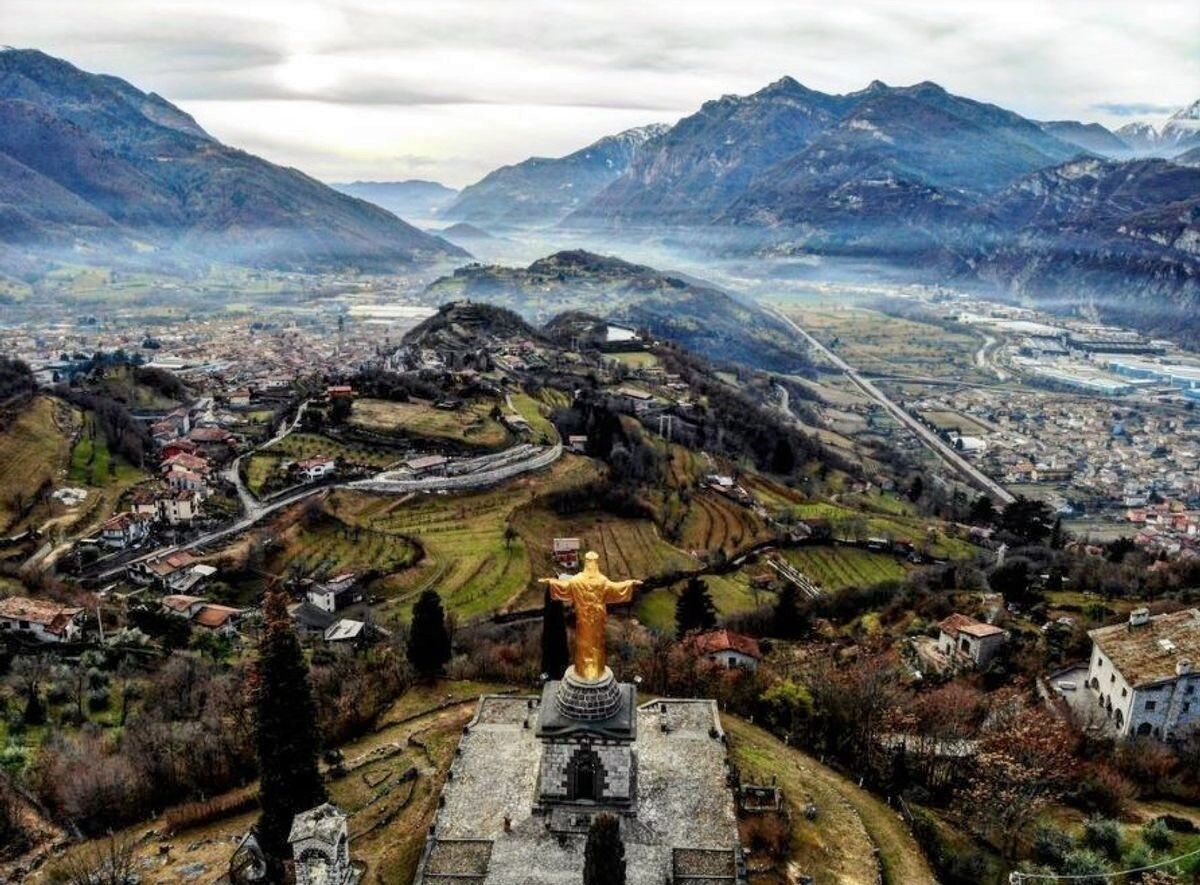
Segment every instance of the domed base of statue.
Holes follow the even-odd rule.
[[[562,680],[549,681],[544,687],[539,710],[538,733],[541,737],[586,732],[617,739],[631,739],[635,730],[636,690],[634,684],[617,682],[610,668],[605,668],[599,679],[587,680],[579,677],[573,666],[568,668]]]
[[[555,698],[557,709],[565,716],[573,720],[590,722],[610,719],[619,708],[622,699],[620,690],[611,669],[606,667],[598,680],[585,680],[578,676],[574,666],[570,666],[559,686]]]

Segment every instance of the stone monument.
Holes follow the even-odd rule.
[[[351,864],[349,852],[347,816],[332,804],[326,803],[294,816],[288,840],[293,852],[296,885],[357,885],[361,874]]]
[[[712,700],[665,699],[638,706],[635,684],[618,681],[605,660],[606,605],[630,602],[638,580],[612,581],[600,572],[597,553],[588,552],[582,572],[568,578],[547,579],[553,598],[570,603],[576,611],[573,662],[562,679],[546,683],[540,697],[482,696],[472,721],[466,726],[446,781],[415,879],[417,885],[574,885],[581,881],[584,846],[592,817],[601,811],[617,814],[626,851],[627,885],[736,885],[745,881],[726,747],[716,705]]]

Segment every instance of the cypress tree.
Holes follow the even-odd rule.
[[[569,662],[569,655],[564,606],[562,602],[552,599],[548,588],[544,592],[542,630],[541,661],[541,672],[546,674],[552,680],[562,679]]]
[[[583,879],[584,885],[625,885],[626,879],[625,850],[620,835],[619,822],[616,816],[609,813],[600,813],[592,819],[585,848]]]
[[[697,577],[691,577],[677,600],[675,614],[677,638],[682,638],[689,632],[708,630],[716,626],[716,610],[705,582]]]
[[[425,590],[413,608],[413,616],[407,649],[408,660],[423,677],[431,678],[441,673],[451,656],[451,644],[446,625],[445,615],[439,594],[433,590]]]
[[[266,630],[259,647],[254,695],[256,711],[256,739],[260,771],[260,802],[262,811],[257,827],[260,844],[269,857],[279,860],[286,856],[288,837],[294,815],[325,802],[327,796],[317,763],[319,738],[316,726],[316,710],[309,680],[308,667],[286,610],[286,597],[280,592],[267,593],[264,608]]]
[[[793,639],[798,638],[807,632],[809,626],[807,613],[801,610],[799,591],[793,583],[787,582],[779,594],[773,614],[773,628],[775,635],[787,639]]]

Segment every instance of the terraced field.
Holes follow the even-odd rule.
[[[690,551],[711,553],[721,549],[729,557],[755,543],[773,537],[774,533],[765,522],[751,511],[715,492],[705,490],[692,495],[681,529],[680,546]]]
[[[849,547],[825,546],[800,548],[785,551],[784,555],[790,563],[826,590],[834,591],[852,587],[869,587],[886,581],[903,579],[907,571],[904,565],[894,557],[886,554]]]
[[[517,514],[514,523],[524,539],[537,576],[551,576],[561,571],[551,557],[552,537],[576,537],[582,540],[584,550],[597,550],[602,570],[614,579],[641,578],[672,571],[697,569],[701,561],[663,540],[654,523],[649,520],[624,518],[605,513],[592,513],[563,518],[542,508],[530,508]],[[535,588],[522,600],[522,604],[540,602],[541,589]]]
[[[312,527],[301,520],[275,538],[280,545],[270,558],[270,571],[279,574],[298,568],[304,576],[326,577],[346,571],[362,572],[375,571],[387,575],[399,572],[413,564],[419,553],[417,545],[401,534],[351,526],[329,520]]]
[[[497,403],[477,401],[457,411],[438,410],[430,403],[413,401],[404,403],[365,398],[354,401],[349,423],[372,432],[450,441],[485,449],[501,449],[510,442],[510,436],[505,427],[489,415]]]
[[[965,540],[947,535],[942,525],[920,518],[891,515],[867,510],[858,510],[830,502],[813,501],[790,506],[787,511],[795,518],[806,520],[828,520],[837,538],[852,539],[849,528],[852,523],[861,520],[865,535],[907,541],[919,547],[930,539],[929,550],[932,555],[944,558],[966,558],[974,555],[977,549]],[[932,538],[928,538],[931,525],[934,530]]]
[[[466,618],[488,614],[511,605],[529,591],[534,575],[528,550],[529,535],[518,527],[512,536],[506,538],[506,528],[517,511],[552,490],[586,483],[598,475],[594,461],[567,455],[546,472],[520,478],[495,489],[456,495],[409,495],[400,498],[340,490],[330,496],[327,507],[344,522],[385,533],[412,537],[422,546],[425,556],[413,567],[396,574],[385,583],[395,596],[383,607],[386,614],[405,617],[419,593],[429,587],[437,589],[449,609]],[[545,544],[553,535],[543,534]]]

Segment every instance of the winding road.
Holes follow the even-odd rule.
[[[264,501],[257,498],[244,486],[238,468],[242,459],[284,438],[298,426],[308,402],[304,402],[290,425],[283,426],[271,440],[239,456],[219,474],[234,484],[245,511],[244,515],[232,524],[204,534],[183,544],[160,547],[97,573],[95,579],[105,581],[123,573],[129,565],[179,551],[192,550],[243,532],[273,513],[327,490],[341,488],[387,494],[400,494],[413,492],[454,491],[486,487],[525,473],[545,468],[559,459],[564,451],[561,442],[547,448],[530,445],[528,455],[495,466],[457,475],[406,479],[392,478],[396,471],[384,471],[371,478],[343,482],[304,486]]]
[[[780,311],[767,307],[769,312],[799,335],[867,396],[879,404],[894,418],[909,430],[950,468],[965,480],[1003,504],[1012,503],[1016,498],[999,484],[973,466],[952,447],[943,441],[938,435],[918,421],[901,406],[893,401],[876,386],[861,376],[858,372],[809,333]]]

